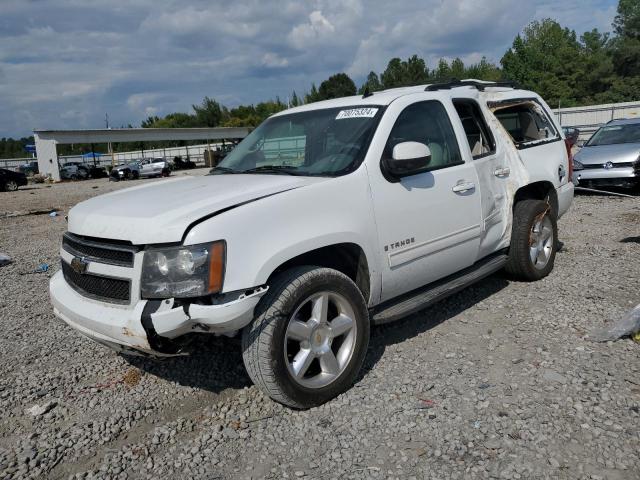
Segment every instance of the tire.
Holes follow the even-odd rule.
[[[345,391],[352,385],[363,364],[368,345],[370,325],[367,306],[361,292],[352,280],[342,273],[332,269],[309,266],[304,266],[285,271],[269,282],[269,290],[256,307],[254,320],[242,331],[242,347],[244,364],[252,381],[275,401],[294,408],[304,409],[321,405]],[[317,322],[314,318],[323,317],[322,310],[327,321]],[[299,367],[297,379],[294,373]]]
[[[140,174],[139,173],[139,172],[135,170],[133,171],[132,172],[132,178],[135,180],[139,179]]]
[[[525,281],[536,281],[545,277],[552,271],[558,244],[557,225],[555,215],[548,203],[540,200],[522,200],[515,205],[514,210],[511,242],[506,270],[514,279]]]
[[[17,191],[18,189],[18,185],[16,181],[12,180],[8,180],[5,184],[5,190],[8,191]]]

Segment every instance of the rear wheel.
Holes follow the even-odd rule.
[[[541,279],[549,274],[553,268],[557,247],[557,225],[555,216],[549,204],[540,200],[522,200],[515,205],[514,210],[512,234],[508,262],[505,270],[518,280],[533,281]]]
[[[12,180],[8,180],[5,185],[6,192],[7,191],[15,191],[18,189],[18,185],[16,181]]]
[[[358,287],[345,275],[332,269],[313,267],[298,267],[282,273],[271,282],[269,290],[256,309],[256,318],[243,331],[242,342],[244,363],[253,382],[274,400],[294,408],[308,408],[322,404],[343,392],[351,386],[363,363],[369,339],[369,319],[366,304]]]

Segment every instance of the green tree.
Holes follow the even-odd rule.
[[[157,122],[161,119],[156,115],[157,116],[150,116],[146,119],[141,122],[141,127],[144,128],[152,128],[156,122]]]
[[[483,57],[480,62],[471,65],[465,68],[464,78],[470,78],[489,81],[498,81],[502,79],[503,74],[500,68]]]
[[[579,103],[593,103],[603,93],[610,89],[615,80],[615,74],[609,48],[609,34],[599,32],[596,28],[583,34],[580,39],[581,47],[581,69],[583,74],[577,78],[576,87],[580,95]]]
[[[185,113],[178,112],[169,114],[155,122],[151,125],[155,128],[191,128],[199,126],[197,119],[192,115]]]
[[[331,76],[320,84],[318,91],[319,100],[324,100],[343,97],[347,96],[356,95],[356,86],[352,79],[345,73],[338,73]]]
[[[315,84],[316,83],[312,83],[311,90],[305,95],[304,102],[306,104],[315,102],[321,100],[318,90]]]
[[[438,65],[436,69],[433,73],[433,81],[442,81],[452,79],[453,77],[450,66],[446,59],[442,58],[438,61]]]
[[[617,10],[617,14],[613,22],[613,27],[615,32],[618,36],[640,40],[640,1],[636,0],[619,0]]]
[[[581,48],[574,31],[561,27],[556,21],[549,19],[534,21],[525,28],[523,34],[516,37],[511,48],[506,52],[501,61],[506,78],[516,81],[525,88],[537,91],[549,104],[556,105],[561,101],[563,105],[576,105],[582,93],[577,90],[578,79],[583,73],[581,62]]]
[[[295,91],[293,91],[291,97],[290,102],[289,102],[291,107],[296,107],[302,104],[301,103],[301,102]]]
[[[385,70],[380,77],[382,85],[385,89],[406,86],[419,85],[428,83],[429,79],[429,72],[425,61],[416,55],[414,55],[403,62],[400,58],[394,58],[389,61]]]
[[[455,58],[451,63],[450,69],[452,77],[456,79],[463,79],[466,77],[465,72],[466,74],[464,62],[459,58]]]
[[[206,96],[200,105],[193,105],[192,107],[195,113],[195,123],[201,127],[217,127],[223,122],[228,115],[227,109],[216,101]]]
[[[367,90],[372,93],[383,89],[382,85],[379,78],[378,74],[372,71],[368,75],[365,81],[359,90],[358,93],[362,95]]]

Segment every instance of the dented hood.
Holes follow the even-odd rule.
[[[68,218],[70,233],[93,237],[128,241],[137,244],[180,242],[188,226],[204,217],[229,208],[267,196],[326,180],[318,177],[301,177],[278,175],[235,174],[229,175],[186,176],[142,185],[99,196],[82,202],[70,210]]]

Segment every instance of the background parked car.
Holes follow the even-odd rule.
[[[137,179],[141,177],[153,177],[166,176],[170,175],[171,167],[169,163],[163,158],[159,157],[157,158],[147,158],[114,167],[111,171],[110,177],[115,180],[130,179]]]
[[[104,178],[108,177],[108,173],[104,167],[96,166],[89,166],[89,176],[92,178]]]
[[[589,187],[640,187],[640,119],[612,120],[596,131],[590,139],[574,157],[574,164],[573,183]]]
[[[580,130],[576,128],[572,127],[562,127],[562,129],[566,139],[569,143],[571,147],[577,146],[580,133]]]
[[[110,179],[117,181],[122,180],[137,179],[140,175],[140,164],[137,162],[131,162],[131,163],[116,165],[118,166],[113,167],[110,173]]]
[[[90,167],[80,162],[68,162],[61,167],[60,171],[60,175],[62,179],[66,179],[77,180],[89,178],[90,174]]]
[[[27,178],[25,174],[20,172],[17,172],[5,169],[0,169],[0,190],[9,191],[16,191],[19,186],[24,186],[28,184]]]
[[[170,175],[171,169],[169,163],[165,159],[161,157],[151,158],[143,159],[140,163],[140,176],[146,177],[161,176],[166,176]]]
[[[19,166],[19,171],[27,176],[32,175],[38,174],[39,172],[38,162],[36,161],[33,161],[29,162]]]
[[[196,167],[195,163],[190,160],[189,156],[187,156],[185,160],[180,156],[175,156],[173,160],[173,169],[179,170],[184,169],[192,169]]]

